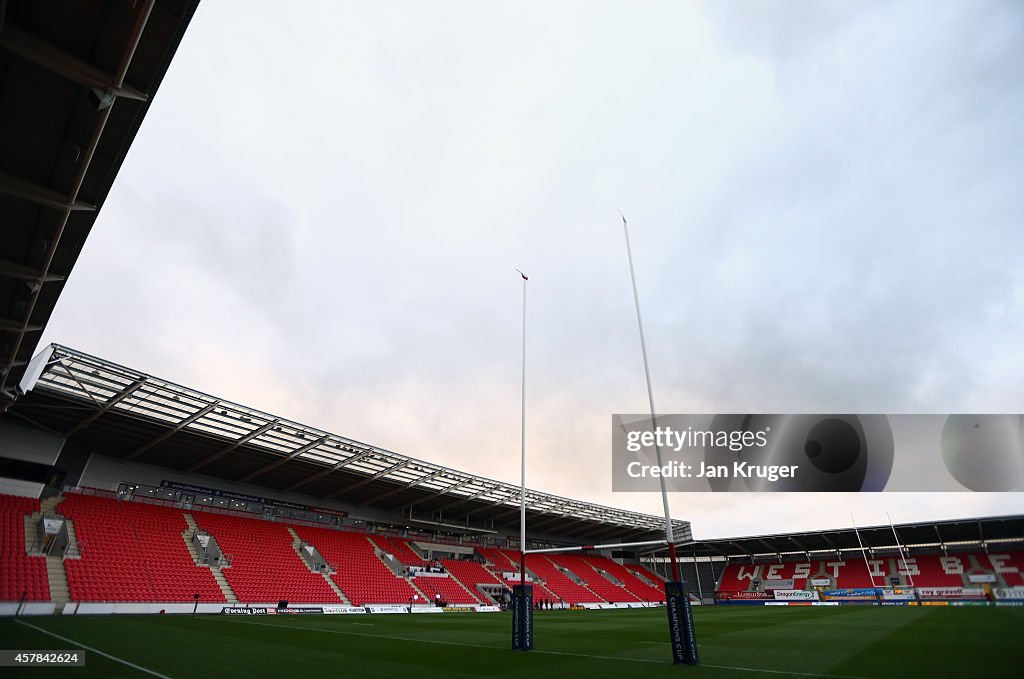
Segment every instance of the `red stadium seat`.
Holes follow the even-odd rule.
[[[221,570],[240,602],[255,603],[271,603],[282,599],[297,603],[322,603],[339,604],[341,600],[321,575],[310,571],[305,563],[292,547],[293,538],[284,524],[253,518],[193,511],[193,516],[199,526],[208,531],[217,541],[222,551],[231,558],[231,566]]]
[[[314,545],[329,563],[336,565],[337,571],[331,577],[354,605],[408,603],[411,598],[419,593],[405,579],[397,577],[380,559],[374,552],[374,544],[369,540],[367,535],[310,526],[294,526],[296,531],[302,539]]]
[[[445,559],[440,562],[450,574],[456,578],[468,589],[483,602],[488,603],[483,594],[479,592],[477,585],[482,584],[495,584],[507,587],[508,583],[498,577],[477,561]]]
[[[25,516],[41,510],[38,499],[7,495],[0,495],[0,561],[4,565],[0,569],[0,601],[19,601],[24,593],[27,601],[50,601],[50,594],[45,559],[41,557],[31,557],[26,554]]]
[[[203,602],[224,602],[224,596],[208,568],[199,567],[194,563],[182,536],[187,524],[181,509],[70,493],[57,507],[57,511],[72,521],[82,549],[82,559],[65,559],[71,598],[77,601],[126,601],[174,602],[193,601],[196,593]]]
[[[548,558],[557,565],[566,568],[586,583],[587,589],[609,602],[618,603],[640,601],[640,599],[624,587],[614,584],[594,568],[600,563],[603,568],[605,562],[614,563],[603,557],[585,557],[578,554],[551,554]]]

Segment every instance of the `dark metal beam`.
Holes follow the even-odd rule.
[[[323,478],[329,474],[360,460],[368,458],[375,453],[372,451],[365,451],[345,459],[333,466],[321,470],[312,475],[298,480],[287,487],[286,491],[292,491],[314,481],[319,478]]]
[[[65,276],[54,274],[48,274],[44,275],[39,269],[6,260],[0,260],[0,276],[27,281],[47,283],[52,282],[58,282],[64,280]]]
[[[275,468],[324,443],[329,439],[329,435],[325,435],[293,451],[286,456],[268,464],[263,467],[248,474],[237,480],[238,483],[242,483],[247,482]]]
[[[407,509],[411,509],[425,501],[450,492],[460,487],[472,483],[474,479],[468,478],[455,483],[449,486],[419,498],[408,504],[402,507],[403,510]],[[480,493],[488,492],[485,490]]]
[[[487,493],[497,490],[501,486],[491,486],[472,495],[462,498],[439,509],[438,511],[446,511],[451,508],[476,499]],[[505,494],[501,499],[511,496],[509,494]]]
[[[521,508],[517,506],[515,508],[486,517],[491,521],[497,520],[506,516],[514,514],[518,514],[521,510]],[[528,506],[527,508],[528,512],[532,511]],[[484,511],[491,508],[486,508],[480,511]],[[505,506],[503,505],[494,505],[497,506]],[[527,525],[529,526],[529,522]]]
[[[43,256],[42,275],[47,275],[52,265],[58,248],[61,243],[72,211],[78,204],[78,196],[98,147],[113,107],[109,104],[100,111],[88,142],[79,157],[77,170],[71,183],[71,188],[66,197],[62,197],[61,212],[56,228],[49,241]],[[121,88],[155,4],[155,0],[145,0],[137,9],[136,20],[121,59],[119,67],[112,83],[113,88]],[[9,352],[0,363],[9,365],[17,358],[28,331],[27,327],[40,297],[38,288],[32,292],[22,328],[17,333],[15,341],[11,343]],[[0,392],[6,391],[10,372],[0,375]]]
[[[766,540],[759,538],[757,541],[762,545],[767,548],[768,552],[774,554],[779,557],[780,561],[782,560],[781,551],[774,546],[768,543]]]
[[[535,518],[534,522],[527,522],[527,529],[534,531],[538,530],[547,525],[568,520],[568,517],[562,516],[550,516],[537,520]]]
[[[120,461],[126,462],[134,459],[146,451],[152,448],[194,422],[212,411],[219,404],[213,403],[198,411],[161,435],[144,444],[128,455]]]
[[[114,96],[143,101],[148,99],[147,95],[123,84],[117,86],[114,76],[103,71],[88,63],[68,54],[56,46],[29,33],[16,26],[8,24],[0,34],[0,47],[9,51],[48,70],[87,88],[100,90]]]
[[[279,420],[275,419],[268,422],[264,425],[237,440],[226,447],[206,457],[189,467],[186,472],[191,473],[216,460],[266,432],[278,424]]]
[[[394,495],[412,488],[419,484],[430,480],[446,472],[446,470],[442,469],[434,472],[403,486],[393,489],[375,497],[365,501],[365,504],[373,504]]]
[[[942,550],[944,554],[948,552],[944,541],[940,532],[938,524],[933,524],[933,528]],[[979,525],[979,533],[980,531],[980,523]]]
[[[57,191],[28,181],[0,171],[0,193],[8,195],[51,208],[73,211],[94,211],[97,206],[78,201],[69,201],[66,195]]]
[[[350,464],[358,461],[372,455],[375,451],[369,450],[351,456],[339,462],[332,466],[326,468],[309,477],[304,478],[289,486],[285,490],[290,492],[321,478]]]
[[[827,535],[823,533],[821,536],[823,541],[831,547],[837,554],[837,555],[841,553],[838,547],[829,539]]]
[[[64,435],[60,432],[36,421],[17,410],[8,410],[10,415],[17,417],[44,431],[46,431],[57,436],[62,436]]]
[[[748,558],[753,559],[753,554],[745,549],[736,541],[732,540],[727,543],[740,551],[739,552],[747,556]]]
[[[392,472],[400,469],[411,464],[412,460],[404,460],[394,465],[371,476],[337,490],[325,496],[327,498],[333,498],[339,495],[350,492],[356,489],[381,478]]]
[[[36,332],[42,330],[43,326],[20,322],[4,318],[0,318],[0,331],[15,332]]]

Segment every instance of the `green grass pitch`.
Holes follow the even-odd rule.
[[[204,616],[119,616],[37,617],[0,620],[0,648],[62,650],[87,646],[167,677],[338,677],[471,677],[478,676],[547,678],[660,676],[743,677],[815,676],[824,677],[1024,677],[1024,608],[737,607],[698,607],[694,612],[702,664],[698,669],[671,665],[665,609],[537,612],[535,619],[536,650],[525,653],[510,651],[510,616],[505,614],[246,617]],[[87,650],[86,668],[0,668],[0,677],[140,677],[155,676]],[[27,623],[75,642],[61,641],[23,623]]]

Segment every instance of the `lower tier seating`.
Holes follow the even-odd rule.
[[[511,552],[497,548],[478,548],[478,550],[485,559],[492,564],[494,571],[500,574],[504,572],[513,572],[518,570],[518,552],[514,557],[510,556]]]
[[[78,601],[137,601],[174,602],[193,601],[196,593],[203,602],[221,602],[225,600],[210,570],[194,563],[182,535],[188,526],[180,509],[70,493],[57,507],[57,511],[73,522],[82,553],[82,558],[65,560],[71,599]]]
[[[49,601],[50,596],[45,559],[41,557],[29,557],[26,551],[25,516],[41,510],[38,499],[6,495],[0,495],[0,569],[0,601],[19,601],[24,594],[29,601]]]
[[[396,604],[407,603],[416,592],[408,581],[396,576],[375,554],[373,544],[368,540],[366,535],[316,527],[296,526],[295,529],[302,539],[315,546],[329,563],[335,565],[337,570],[331,577],[354,605],[375,604]]]
[[[578,554],[553,554],[549,557],[552,562],[566,568],[585,582],[588,589],[608,602],[619,603],[635,601],[639,601],[638,597],[634,596],[629,590],[610,581],[592,566],[592,561]]]
[[[527,556],[527,569],[532,572],[543,581],[547,588],[560,600],[571,605],[583,603],[600,603],[605,602],[602,598],[585,587],[576,583],[563,573],[544,555],[538,555],[531,557]]]
[[[836,588],[865,588],[890,586],[894,577],[900,584],[921,587],[950,587],[971,586],[970,575],[994,575],[997,583],[1013,586],[1023,583],[1021,575],[1024,570],[1024,553],[1017,551],[1002,552],[994,550],[987,554],[974,552],[941,555],[931,554],[912,554],[904,558],[897,554],[882,556],[868,556],[867,561],[859,554],[848,554],[843,557],[802,562],[766,563],[759,564],[731,563],[723,571],[717,591],[748,591],[755,580],[765,581],[778,580],[792,580],[796,589],[808,588],[810,579],[818,577],[829,578]]]
[[[340,599],[321,574],[311,572],[305,563],[292,547],[293,538],[284,524],[230,515],[194,512],[193,516],[200,527],[210,532],[224,553],[230,557],[231,567],[221,570],[240,602],[269,603],[283,599],[296,603],[341,603]]]
[[[484,597],[479,591],[477,584],[497,584],[507,588],[507,583],[489,571],[480,562],[468,560],[456,560],[444,559],[440,563],[469,590],[484,601]]]
[[[648,602],[664,601],[664,593],[661,589],[651,586],[636,576],[633,571],[607,557],[597,556],[585,556],[581,557],[596,568],[605,570],[622,583],[638,600]],[[650,579],[654,576],[644,576]]]
[[[381,549],[391,554],[401,563],[405,565],[423,565],[428,562],[415,551],[408,542],[402,538],[378,535],[370,536],[372,542]]]
[[[422,575],[413,578],[413,582],[426,596],[428,602],[435,602],[435,596],[439,594],[442,602],[460,605],[476,605],[481,603],[477,598],[469,593],[453,577],[442,577],[426,575]]]

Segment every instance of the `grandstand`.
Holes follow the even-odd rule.
[[[525,570],[536,599],[554,602],[544,649],[518,666],[497,661],[509,627],[500,612],[520,574],[519,487],[402,454],[221,398],[63,345],[38,346],[40,338],[195,10],[196,1],[76,2],[9,0],[0,3],[0,229],[0,616],[5,645],[33,648],[91,644],[89,673],[113,677],[126,668],[170,677],[212,666],[229,675],[332,671],[356,665],[368,676],[492,672],[600,676],[611,662],[658,673],[664,637],[662,604],[668,569],[664,549],[619,548],[527,556]],[[925,610],[878,611],[892,616],[843,620],[864,611],[799,610],[780,622],[772,610],[748,611],[740,624],[729,620],[732,605],[1024,605],[1024,517],[1016,516],[822,531],[694,541],[689,522],[675,521],[685,574],[701,616],[728,641],[705,641],[706,672],[862,676],[859,666],[818,674],[838,645],[855,646],[866,628],[862,661],[870,674],[912,675],[925,664],[909,665],[915,647],[972,638],[999,667],[1019,672],[1019,662],[1004,651],[1017,641],[1016,618],[960,617],[915,628]],[[657,540],[663,536],[663,518],[528,489],[526,499],[529,549]],[[888,626],[895,641],[880,663],[878,629]],[[938,664],[938,669],[968,676],[975,666]],[[349,614],[381,614],[373,623],[344,621]],[[322,615],[292,625],[285,614]],[[240,617],[276,614],[253,624]],[[151,645],[139,657],[141,636]]]
[[[418,592],[412,583],[400,577],[390,569],[380,553],[367,535],[309,526],[295,526],[296,533],[315,546],[334,566],[331,578],[353,604],[358,605],[378,603],[405,603]]]
[[[877,591],[879,597],[893,589],[924,594],[923,598],[956,600],[961,597],[1016,600],[1024,598],[1024,590],[1017,590],[1024,581],[1024,516],[1009,516],[867,527],[725,539],[696,541],[685,547],[684,575],[706,603],[769,600],[774,590],[805,591],[819,598],[838,591],[868,593]],[[665,570],[664,557],[654,559],[655,568]]]
[[[49,601],[51,595],[47,579],[46,564],[42,559],[31,558],[32,541],[25,529],[26,518],[38,513],[40,508],[39,499],[6,495],[0,495],[0,555],[3,565],[0,569],[0,601],[16,601],[23,597],[29,601]]]
[[[5,483],[3,549],[12,556],[3,583],[7,604],[71,612],[96,603],[187,604],[238,604],[398,605],[439,600],[458,606],[498,606],[518,574],[516,496],[503,483],[436,466],[207,395],[64,347],[50,346],[40,354],[24,396],[0,420],[0,438],[25,461],[49,468],[43,478],[61,479],[59,486],[10,477]],[[881,526],[860,529],[863,553],[852,529],[685,543],[683,568],[698,600],[712,604],[740,593],[752,601],[776,590],[819,592],[884,588],[1004,591],[1023,585],[1020,516],[895,526]],[[666,573],[663,552],[634,550],[528,556],[527,574],[541,598],[569,607],[656,605],[662,601],[661,583]],[[658,535],[659,519],[532,492],[530,518],[550,527],[530,534],[531,547],[563,546],[606,539],[649,539]],[[42,527],[46,517],[59,526],[51,543]],[[28,487],[35,497],[14,498]]]
[[[9,500],[9,524],[22,529],[23,562],[40,564],[37,570],[60,595],[49,597],[39,587],[9,595],[8,605],[49,598],[50,610],[80,612],[95,604],[149,603],[158,606],[199,601],[203,606],[273,604],[283,599],[296,604],[371,606],[441,601],[455,606],[499,607],[518,573],[517,515],[518,487],[431,464],[239,405],[55,344],[35,357],[22,396],[0,420],[0,440],[9,441],[20,458],[47,473],[4,480],[5,491],[45,497],[45,510],[35,499]],[[565,606],[660,602],[655,575],[644,582],[623,569],[622,562],[642,569],[636,552],[614,561],[608,555],[528,557],[527,572],[540,598]],[[549,527],[531,535],[531,546],[567,545],[609,537],[625,540],[651,539],[660,533],[660,518],[531,491],[529,518]],[[47,543],[42,519],[49,519],[56,536]],[[679,521],[677,531],[688,535],[689,524]]]
[[[197,592],[204,600],[225,601],[209,569],[196,568],[182,536],[187,527],[184,514],[174,508],[126,502],[68,492],[54,507],[74,530],[80,557],[65,559],[71,601],[179,602],[190,601]]]
[[[25,465],[7,465],[9,477],[0,481],[5,566],[1,583],[7,611],[78,613],[113,604],[198,605],[213,612],[226,605],[274,605],[283,599],[297,605],[374,607],[442,602],[452,606],[497,610],[519,575],[516,493],[503,483],[437,466],[242,406],[61,346],[49,346],[35,360],[22,397],[0,419],[0,442]],[[778,596],[838,600],[863,603],[909,590],[918,599],[1024,598],[1024,520],[1020,517],[991,518],[851,529],[686,542],[682,546],[684,572],[698,603],[768,602]],[[620,607],[660,605],[667,568],[663,548],[528,555],[526,570],[537,597],[564,607]],[[660,519],[531,491],[530,519],[549,528],[529,533],[530,548],[573,545],[605,539],[650,539],[659,535]]]

